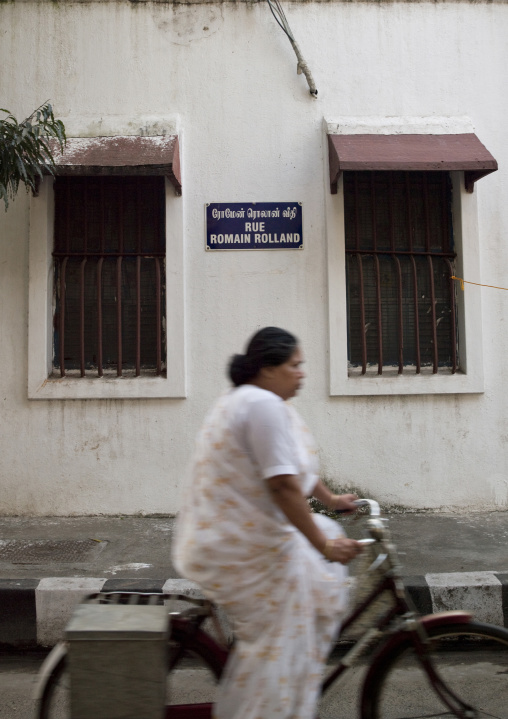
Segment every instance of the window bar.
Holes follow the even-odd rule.
[[[59,345],[60,367],[60,373],[61,377],[66,376],[65,367],[65,314],[66,292],[66,267],[68,258],[65,254],[60,269],[60,322],[59,329],[60,337]],[[66,204],[65,209],[66,226],[65,237],[65,251],[69,254],[70,246],[70,212],[71,192],[69,182],[66,186],[65,201]]]
[[[418,251],[408,252],[410,251],[397,250],[396,252],[398,256],[418,256],[427,257],[429,253],[425,251]],[[432,256],[436,258],[444,258],[455,259],[457,253],[451,252],[432,252]],[[370,255],[376,254],[372,248],[365,250],[366,249],[352,250],[346,249],[346,252],[349,252],[353,254]],[[388,251],[382,249],[377,251],[377,254],[382,255],[386,255]],[[74,253],[75,255],[82,256],[82,253]],[[62,253],[55,252],[54,255],[57,256]],[[156,255],[159,256],[164,257],[163,253]],[[71,252],[69,256],[74,255]],[[128,256],[127,253],[122,256]]]
[[[103,377],[103,334],[102,311],[102,269],[104,260],[105,244],[105,192],[104,188],[105,182],[104,177],[100,177],[100,201],[101,205],[100,224],[100,257],[97,264],[97,360],[98,376]]]
[[[112,251],[102,253],[109,258],[121,257],[124,258],[132,257],[136,258],[139,254],[136,252],[118,252]],[[71,252],[67,253],[56,250],[52,253],[54,257],[83,257],[83,252]],[[150,257],[154,257],[165,258],[165,252],[150,252]],[[456,257],[452,251],[448,253],[434,253],[435,256],[441,256]],[[359,250],[364,253],[372,254],[372,250]],[[91,255],[95,256],[98,254],[91,251]],[[419,253],[423,255],[428,253]]]
[[[366,374],[367,356],[366,329],[365,322],[365,308],[364,285],[363,264],[361,254],[356,255],[358,263],[360,284],[360,315],[361,331],[360,333],[362,345],[362,375]],[[354,179],[354,191],[355,213],[355,244],[357,251],[360,246],[359,216],[358,189],[358,176],[355,172]]]
[[[122,266],[122,258],[118,256],[116,266],[116,277],[117,311],[117,376],[122,376],[122,297],[122,286],[121,282]]]
[[[88,249],[88,198],[87,185],[85,181],[83,192],[83,200],[84,216],[83,220],[84,236],[84,253],[86,256]]]
[[[117,258],[116,274],[117,308],[117,376],[122,376],[122,262],[123,242],[123,186],[120,186],[119,197],[119,255]]]
[[[450,246],[449,235],[449,224],[448,201],[448,173],[444,172],[442,175],[442,251],[445,253]]]
[[[165,316],[165,308],[161,307],[161,264],[159,256],[155,256],[156,286],[156,375],[160,377],[162,370],[162,314],[164,308],[164,314]],[[159,214],[158,227],[158,237],[165,234],[165,229],[162,225],[164,222]],[[157,186],[154,182],[154,191],[157,192]],[[155,246],[159,247],[160,239]]]
[[[450,295],[451,321],[451,342],[452,364],[452,374],[455,374],[457,370],[457,354],[456,323],[455,291],[455,285],[451,277],[454,273],[452,265],[450,261],[446,258],[446,262],[449,270],[450,280],[449,279]]]
[[[60,267],[60,307],[59,330],[60,335],[59,340],[60,373],[61,377],[65,377],[65,353],[64,349],[65,329],[65,313],[66,291],[66,273],[67,257],[64,257]]]
[[[80,371],[81,377],[85,377],[85,267],[87,260],[85,256],[80,265]]]
[[[140,375],[141,333],[141,257],[138,255],[136,263],[136,291],[137,295],[136,314],[136,349],[135,372],[136,377]]]
[[[65,250],[68,255],[70,252],[70,216],[71,196],[71,192],[70,183],[66,183],[66,227]]]
[[[102,323],[102,269],[104,258],[101,256],[98,261],[97,268],[97,356],[98,376],[103,377],[103,362],[102,339],[103,330]]]
[[[135,376],[140,376],[141,335],[141,252],[141,196],[138,188],[137,195],[137,201],[136,205],[137,217],[137,247],[136,270],[136,348],[135,371]]]
[[[427,254],[430,253],[430,223],[429,212],[428,189],[428,178],[426,173],[423,173],[423,194],[424,204],[425,226],[425,250]]]
[[[378,374],[381,375],[383,367],[383,353],[382,330],[382,315],[381,292],[381,282],[379,258],[377,254],[374,256],[376,276],[376,291],[377,313],[378,346]]]
[[[376,200],[375,193],[374,172],[371,172],[371,195],[372,217],[372,227],[374,258],[376,277],[376,295],[377,317],[378,347],[378,375],[382,375],[383,361],[382,323],[381,287],[381,283],[379,259],[377,253],[377,237],[376,214]]]
[[[438,369],[438,355],[437,336],[436,305],[434,279],[434,271],[432,257],[430,254],[430,222],[429,213],[428,190],[428,178],[425,172],[423,178],[425,221],[425,236],[426,250],[428,253],[429,278],[430,282],[431,300],[432,337],[433,339],[433,374],[437,373]]]
[[[389,173],[389,210],[390,232],[390,240],[392,256],[397,268],[398,282],[397,299],[398,321],[398,374],[402,374],[403,370],[403,304],[402,275],[400,261],[395,252],[395,232],[394,217],[393,174]]]
[[[436,305],[434,281],[434,276],[432,256],[430,254],[428,257],[430,282],[431,298],[432,333],[433,341],[433,373],[437,373],[438,369],[438,357],[437,334],[436,309]]]
[[[414,312],[415,339],[416,359],[416,374],[421,374],[421,352],[420,348],[419,317],[418,289],[417,270],[415,258],[413,252],[413,232],[411,206],[410,177],[407,171],[405,174],[406,190],[407,220],[407,226],[409,247],[413,273],[413,290]]]
[[[416,262],[414,256],[411,256],[413,275],[414,307],[415,337],[416,361],[416,374],[420,374],[421,370],[421,355],[420,346],[419,323],[418,298],[418,286]]]
[[[83,189],[83,232],[84,256],[80,265],[80,373],[81,377],[85,377],[85,268],[87,260],[88,240],[88,227],[87,223],[88,219],[87,212],[88,206],[87,185],[85,181]]]
[[[355,218],[355,247],[356,251],[359,251],[360,247],[359,218],[358,195],[358,177],[356,172],[354,175],[354,196]]]
[[[411,200],[410,177],[409,172],[405,172],[406,201],[407,211],[407,224],[409,250],[413,254],[413,240],[412,221],[411,204]]]
[[[157,300],[156,305],[156,370],[157,377],[161,374],[162,358],[162,348],[161,325],[161,270],[159,257],[155,257],[156,275],[156,296]]]
[[[402,274],[400,260],[394,253],[393,258],[397,267],[398,279],[398,316],[399,322],[398,333],[399,337],[398,356],[399,363],[398,370],[398,374],[403,374],[403,297]]]
[[[358,265],[359,269],[360,289],[360,300],[361,330],[362,352],[362,375],[366,374],[367,358],[367,351],[365,317],[364,285],[364,279],[362,259],[362,255],[357,254]]]

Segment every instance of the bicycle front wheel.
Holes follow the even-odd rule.
[[[508,631],[500,627],[476,622],[453,624],[428,629],[427,633],[431,642],[431,657],[433,665],[450,690],[469,707],[463,714],[455,713],[446,706],[434,689],[417,656],[410,640],[403,642],[386,655],[381,654],[370,669],[363,691],[361,709],[361,719],[429,719],[437,717],[448,719],[459,716],[465,719],[508,719]]]

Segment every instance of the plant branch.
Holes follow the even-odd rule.
[[[37,178],[42,177],[44,173],[55,174],[55,163],[53,154],[47,142],[47,138],[53,138],[57,140],[59,148],[62,153],[66,142],[65,127],[61,120],[55,120],[51,103],[45,102],[30,114],[23,122],[19,123],[10,111],[5,109],[0,110],[8,116],[0,121],[0,200],[4,201],[6,211],[10,200],[16,196],[20,182],[24,184],[27,190],[35,190]]]

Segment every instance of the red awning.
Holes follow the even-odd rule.
[[[380,135],[376,134],[328,135],[329,148],[330,185],[332,194],[336,194],[338,180],[341,172],[346,170],[429,171],[444,171],[461,170],[465,172],[465,184],[468,191],[473,192],[475,181],[499,168],[497,162],[474,133],[436,135],[426,134],[408,134]]]
[[[121,176],[136,175],[165,175],[173,183],[177,194],[181,194],[181,180],[178,135],[145,137],[135,136],[96,137],[90,138],[68,138],[63,154],[61,154],[55,141],[51,144],[57,169],[56,175],[117,175]]]

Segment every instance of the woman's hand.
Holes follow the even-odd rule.
[[[328,508],[332,510],[341,510],[347,513],[355,512],[357,508],[352,502],[358,498],[356,494],[345,494],[341,495],[333,494],[321,480],[318,480],[313,490],[312,495]]]
[[[329,502],[328,507],[333,510],[341,510],[347,513],[351,513],[357,510],[357,508],[353,502],[359,497],[355,494],[349,494],[339,495],[331,494]]]
[[[352,539],[344,538],[340,538],[332,540],[327,540],[322,552],[328,561],[339,562],[343,564],[347,564],[353,559],[357,557],[364,549],[360,542]]]

